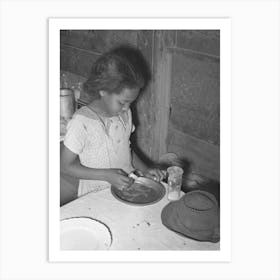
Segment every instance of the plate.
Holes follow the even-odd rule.
[[[155,203],[159,201],[164,197],[165,193],[165,187],[160,183],[148,178],[144,177],[138,177],[130,187],[125,189],[121,190],[113,186],[111,187],[111,191],[115,198],[125,203],[133,205],[146,205]]]
[[[101,222],[97,220],[87,217],[76,217],[65,219],[60,221],[60,246],[61,250],[108,250],[112,243],[112,235],[108,226]]]

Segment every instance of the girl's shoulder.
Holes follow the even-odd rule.
[[[77,118],[81,119],[86,118],[93,120],[99,120],[99,119],[96,113],[88,108],[87,106],[84,106],[82,107],[76,111],[74,115],[73,114],[73,118]]]
[[[101,125],[100,120],[97,115],[86,106],[84,106],[77,110],[68,124],[68,126],[71,126],[80,127],[87,132],[94,131],[99,134],[102,127],[102,123]]]

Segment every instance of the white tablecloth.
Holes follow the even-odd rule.
[[[140,206],[135,206],[126,204],[116,199],[111,193],[110,188],[96,193],[90,193],[75,200],[61,207],[61,219],[67,218],[84,216],[94,218],[103,222],[109,227],[112,233],[113,241],[110,250],[219,250],[220,243],[201,242],[190,239],[179,235],[165,227],[161,221],[161,212],[164,206],[169,203],[167,195],[160,201],[152,205]],[[163,183],[165,188],[168,186]]]

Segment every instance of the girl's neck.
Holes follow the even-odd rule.
[[[92,109],[103,117],[107,117],[108,118],[113,116],[107,111],[106,105],[103,101],[102,99],[97,99],[95,100],[89,104],[87,106]]]

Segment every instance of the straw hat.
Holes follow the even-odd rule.
[[[215,196],[205,191],[196,190],[186,193],[180,200],[169,203],[162,211],[161,218],[164,225],[168,228],[180,234],[196,240],[203,241],[218,242],[220,239],[220,213],[218,203]]]

